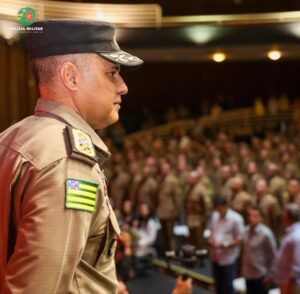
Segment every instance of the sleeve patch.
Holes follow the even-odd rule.
[[[76,209],[91,212],[95,211],[96,202],[97,198],[98,184],[76,179],[71,179],[67,178],[66,181],[66,200],[65,207],[71,209]]]

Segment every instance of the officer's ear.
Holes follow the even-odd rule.
[[[60,77],[62,82],[65,87],[66,88],[71,91],[77,91],[78,89],[79,70],[78,69],[76,65],[71,62],[65,62],[61,65],[60,70]]]

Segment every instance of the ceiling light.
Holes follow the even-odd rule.
[[[276,60],[280,59],[282,55],[280,51],[276,50],[273,50],[268,52],[268,56],[270,59],[275,61]]]
[[[205,44],[209,42],[214,39],[217,35],[217,30],[215,27],[206,25],[202,25],[204,26],[198,26],[188,27],[183,29],[184,34],[188,39],[196,44]]]
[[[212,59],[216,62],[222,62],[226,59],[226,55],[224,53],[220,52],[216,53],[214,53],[212,57]]]

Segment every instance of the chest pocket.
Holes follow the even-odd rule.
[[[120,234],[120,230],[115,216],[112,210],[107,220],[106,233],[103,244],[99,248],[94,264],[92,265],[83,259],[81,259],[77,269],[74,277],[75,285],[74,291],[70,291],[69,294],[74,293],[78,294],[105,293],[117,293],[118,284],[116,274],[114,256],[117,244],[116,238]]]
[[[101,270],[107,266],[109,266],[109,263],[114,262],[114,257],[116,249],[117,243],[117,237],[118,237],[120,233],[120,229],[115,215],[113,211],[110,211],[110,213],[107,222],[106,231],[106,235],[104,244],[103,249],[99,251],[96,257],[96,260],[94,265],[97,270]]]

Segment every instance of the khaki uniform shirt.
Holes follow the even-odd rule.
[[[111,179],[110,183],[110,187],[109,192],[110,190],[110,195],[109,195],[113,200],[114,203],[116,208],[121,208],[126,196],[126,194],[128,191],[130,180],[130,176],[127,172],[122,171],[116,175],[116,177]]]
[[[151,209],[152,210],[154,209],[155,197],[156,193],[157,195],[158,184],[157,180],[153,177],[152,176],[148,176],[141,184],[137,192],[137,203],[138,207],[141,203],[147,203]]]
[[[181,201],[181,194],[179,182],[176,176],[170,174],[165,177],[160,185],[158,193],[158,197],[157,214],[158,218],[163,220],[168,219],[173,219],[177,217],[178,217],[180,205],[182,204]]]
[[[277,199],[272,195],[270,194],[265,194],[260,201],[257,200],[258,205],[261,210],[263,214],[263,223],[269,227],[273,232],[276,237],[279,238],[282,233],[283,229],[282,218],[282,210],[279,204]]]
[[[186,214],[186,220],[187,226],[191,228],[204,226],[206,222],[206,218],[208,213],[207,204],[205,198],[205,196],[206,188],[200,183],[193,185],[190,190],[186,196],[185,202]]]
[[[1,233],[0,246],[0,293],[36,294],[73,293],[116,293],[118,284],[116,279],[114,259],[115,238],[119,233],[119,227],[107,197],[105,180],[100,165],[110,155],[104,143],[83,119],[70,109],[53,101],[40,99],[37,105],[35,115],[27,118],[11,127],[0,135],[0,200],[0,229]]]
[[[247,209],[248,206],[253,203],[253,199],[252,199],[251,195],[244,191],[240,191],[230,199],[229,206],[234,210],[239,213],[246,219],[246,215]]]
[[[276,175],[271,179],[269,183],[270,189],[269,189],[271,194],[275,196],[279,203],[282,209],[284,205],[284,193],[286,190],[287,184],[285,179],[280,176]]]

